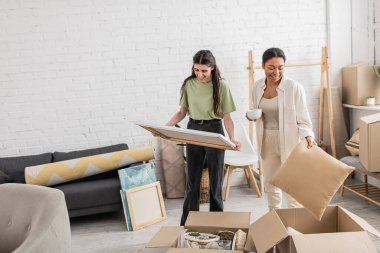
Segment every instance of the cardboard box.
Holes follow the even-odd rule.
[[[319,252],[350,253],[377,253],[376,247],[369,237],[367,231],[379,237],[380,233],[361,218],[342,208],[337,206],[329,206],[326,210],[324,215],[321,221],[316,220],[306,209],[302,208],[280,209],[269,212],[250,225],[250,212],[190,212],[185,228],[194,231],[212,233],[221,230],[228,230],[237,231],[239,228],[248,233],[246,244],[244,250],[250,252],[264,253],[274,248],[280,253],[314,253]],[[173,227],[162,227],[148,244],[146,248],[162,248],[164,252],[178,253],[195,252],[225,253],[230,252],[243,252],[241,251],[194,249],[176,248],[179,235],[183,227],[177,226]],[[286,227],[291,227],[303,234],[298,235],[290,235]]]
[[[378,114],[374,114],[360,118],[360,127],[359,134],[360,138],[359,145],[359,159],[361,163],[368,171],[373,172],[380,172],[380,157],[379,153],[380,147],[380,113],[376,113]]]
[[[342,95],[343,103],[347,104],[356,105],[366,105],[366,96],[374,96],[378,98],[377,103],[379,103],[380,95],[380,80],[375,74],[373,70],[373,66],[369,66],[366,64],[363,63],[359,64],[352,65],[342,68]]]
[[[200,252],[221,253],[232,252],[241,253],[244,251],[234,250],[235,251],[229,250],[198,249],[182,248],[176,248],[180,233],[185,227],[189,231],[194,231],[206,233],[215,233],[221,230],[228,230],[236,232],[239,228],[248,234],[248,230],[250,225],[250,212],[190,212],[184,227],[177,226],[171,227],[162,227],[155,235],[151,241],[147,245],[148,248],[169,248],[166,252],[175,253]]]
[[[339,206],[328,206],[321,221],[316,220],[306,209],[302,208],[279,209],[270,212],[265,215],[252,224],[249,230],[249,236],[253,241],[257,249],[257,253],[262,253],[266,252],[276,246],[277,252],[284,253],[314,253],[318,252],[351,253],[363,253],[367,252],[376,253],[377,251],[376,247],[369,237],[366,231],[380,237],[380,233],[365,221],[359,217]],[[288,232],[287,227],[291,227],[303,234],[292,235]]]

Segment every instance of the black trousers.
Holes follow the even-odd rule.
[[[187,168],[187,177],[185,197],[183,207],[183,211],[181,219],[181,225],[184,225],[190,211],[199,211],[200,201],[200,184],[203,166],[206,159],[207,167],[209,173],[210,191],[210,211],[223,211],[223,205],[222,192],[224,169],[224,160],[225,150],[188,144],[186,144]],[[224,134],[222,122],[221,120],[217,121],[212,121],[201,124],[194,123],[189,121],[187,128],[190,129],[210,132]]]

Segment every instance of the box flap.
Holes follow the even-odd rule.
[[[310,234],[302,235],[298,235],[292,236],[293,241],[297,252],[300,253],[318,253],[323,252],[346,253],[377,253],[377,249],[373,243],[370,239],[367,233],[363,231],[364,232],[356,232],[334,233]]]
[[[373,123],[375,122],[379,122],[380,120],[380,113],[375,113],[377,114],[374,114],[366,116],[360,118],[360,120],[366,123],[367,124]]]
[[[252,231],[250,230],[249,229],[246,241],[244,248],[245,251],[248,252],[257,252],[257,250],[254,244],[252,237]]]
[[[344,212],[358,224],[363,230],[367,231],[376,236],[379,238],[380,238],[380,232],[376,230],[376,229],[363,219],[360,217],[343,208],[339,206],[340,209]]]
[[[148,248],[163,247],[172,247],[176,245],[179,234],[183,227],[179,226],[163,226],[154,236],[150,241],[146,247]]]
[[[225,252],[231,253],[229,252],[236,253],[243,253],[243,251],[229,250],[224,250],[206,249],[201,249],[183,248],[171,248],[167,251],[165,252],[170,253],[190,253],[194,252],[207,253],[227,253]]]
[[[248,231],[248,229],[250,224],[250,220],[251,212],[198,212],[190,211],[187,219],[185,224],[185,228],[193,228],[202,230],[202,228],[227,228],[233,230],[242,229]]]
[[[289,236],[282,241],[276,245],[275,250],[276,248],[276,253],[297,253],[296,249],[295,248],[294,243],[292,239],[292,236]]]
[[[288,237],[288,233],[285,227],[280,218],[275,211],[271,211],[266,214],[253,223],[252,224],[249,229],[250,234],[258,253],[264,253],[273,247],[278,243],[287,237]]]

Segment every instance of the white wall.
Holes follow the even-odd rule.
[[[353,63],[366,62],[370,64],[374,63],[375,54],[374,23],[374,6],[379,5],[380,0],[327,0],[328,34],[328,41],[330,52],[330,60],[332,85],[335,86],[341,87],[341,68]],[[378,7],[379,11],[378,16],[378,20],[380,17],[380,7]]]
[[[165,123],[178,108],[179,90],[183,80],[190,72],[192,55],[199,49],[210,49],[214,53],[223,75],[230,84],[238,109],[235,117],[241,118],[248,105],[248,92],[247,51],[253,48],[258,60],[265,48],[276,46],[284,49],[290,62],[312,61],[320,59],[320,47],[326,44],[326,8],[324,0],[303,1],[297,0],[276,1],[272,0],[207,0],[199,2],[168,0],[155,1],[139,0],[132,1],[112,0],[50,0],[28,1],[0,1],[0,157],[33,154],[43,152],[72,150],[125,142],[132,147],[144,145],[150,136],[147,132],[135,126],[133,122],[142,121]],[[289,75],[303,84],[307,92],[309,107],[315,126],[317,126],[320,75],[318,67],[288,69]]]
[[[374,31],[375,43],[375,64],[380,64],[380,0],[374,0],[374,27],[375,33]]]
[[[374,61],[374,30],[373,26],[374,14],[374,4],[373,0],[351,0],[352,2],[352,53],[352,63],[361,62],[367,62],[372,65]]]
[[[329,55],[331,75],[331,82],[333,86],[341,87],[341,68],[352,63],[352,59],[351,51],[352,53],[351,20],[351,5],[350,0],[328,0],[327,10],[328,26],[328,35]]]

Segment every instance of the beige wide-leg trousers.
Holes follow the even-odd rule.
[[[280,167],[281,166],[280,149],[279,134],[279,130],[272,130],[264,129],[263,141],[262,146],[261,156],[263,164],[263,169],[265,190],[267,194],[268,204],[269,211],[270,210],[281,208],[282,198],[282,190],[268,183],[271,178]],[[302,207],[302,205],[297,202],[290,196],[284,192],[284,194],[287,200],[288,207]]]

